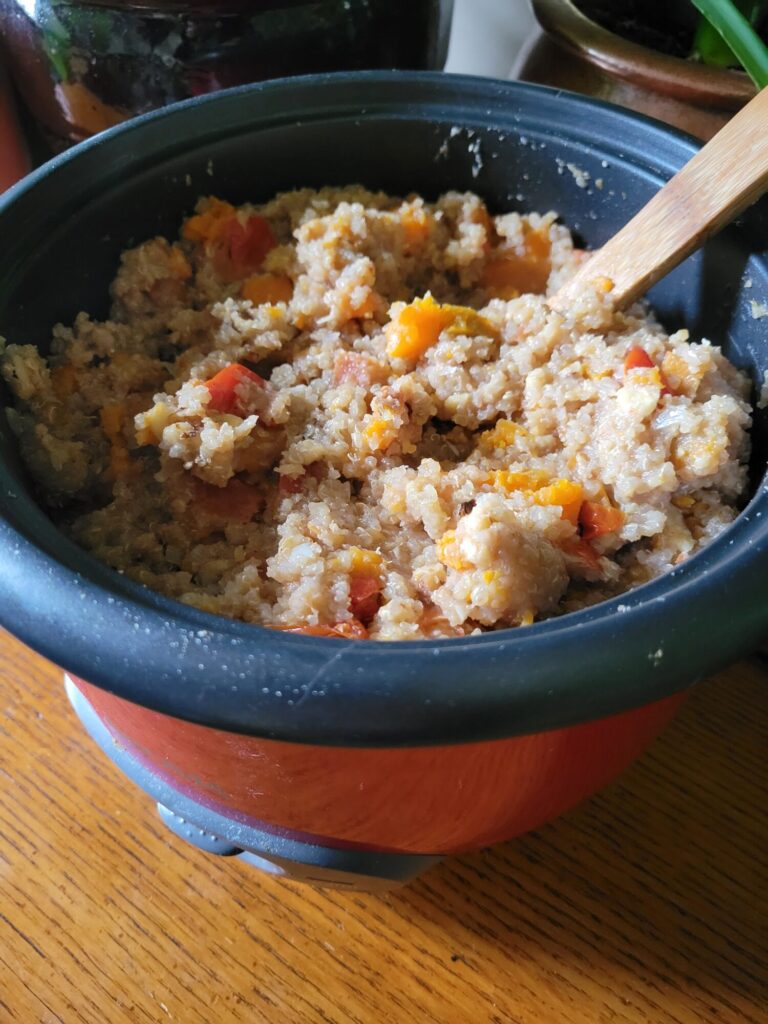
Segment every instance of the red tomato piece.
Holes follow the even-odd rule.
[[[248,522],[263,509],[265,503],[263,494],[260,489],[246,484],[236,478],[232,478],[224,487],[218,487],[196,480],[196,499],[203,512],[229,521]]]
[[[374,576],[353,576],[350,580],[350,596],[349,611],[364,624],[369,625],[378,610],[380,599],[381,584],[378,578]]]
[[[582,563],[585,568],[598,573],[602,571],[600,563],[600,557],[588,540],[580,538],[574,540],[567,544],[563,545],[563,550],[568,554],[575,557]]]
[[[278,491],[281,495],[302,493],[305,474],[291,476],[284,474],[280,474],[278,482]]]
[[[579,515],[579,524],[581,528],[581,536],[583,540],[588,541],[592,539],[616,531],[622,527],[624,520],[624,515],[620,510],[613,507],[586,500],[582,503]]]
[[[237,216],[230,217],[220,223],[211,242],[211,252],[215,270],[224,278],[234,280],[245,277],[260,269],[267,254],[276,244],[276,239],[270,225],[263,217],[252,215],[243,224]]]
[[[259,386],[264,386],[266,382],[263,378],[240,363],[233,363],[221,370],[205,384],[211,396],[208,406],[208,410],[223,413],[233,413],[244,417],[249,411],[243,407],[238,392],[238,388],[247,381]]]
[[[295,494],[303,492],[307,477],[319,481],[325,478],[327,471],[325,464],[317,461],[305,466],[303,474],[295,475],[280,474],[278,482],[278,492],[281,494]]]
[[[628,351],[624,359],[624,374],[636,368],[652,368],[656,365],[646,351],[641,346],[635,346]],[[675,393],[668,385],[663,373],[659,371],[662,388],[661,396],[675,394]]]
[[[626,353],[623,366],[625,374],[629,371],[638,368],[650,368],[655,366],[654,362],[645,350],[640,346],[634,346]]]

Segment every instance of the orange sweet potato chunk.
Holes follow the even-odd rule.
[[[289,302],[293,294],[293,284],[287,276],[268,273],[255,274],[246,279],[241,288],[241,297],[251,302],[255,305]]]
[[[515,250],[499,251],[491,255],[483,271],[480,282],[481,286],[500,298],[513,298],[525,293],[541,294],[545,292],[551,269],[551,244],[547,230],[538,228],[525,230],[523,251]]]

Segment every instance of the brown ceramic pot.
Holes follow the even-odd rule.
[[[753,84],[743,72],[715,69],[639,45],[605,29],[589,18],[570,0],[531,0],[534,12],[543,31],[521,56],[515,72],[519,78],[570,90],[603,99],[657,118],[707,140],[756,93]]]

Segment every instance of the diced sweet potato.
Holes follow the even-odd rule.
[[[178,245],[172,245],[170,249],[169,264],[169,268],[171,273],[174,277],[184,281],[188,280],[192,275],[192,269],[184,253]]]
[[[102,430],[110,442],[110,462],[108,475],[112,481],[123,480],[133,475],[137,468],[130,455],[123,433],[123,428],[126,421],[126,408],[124,403],[114,403],[103,406],[99,413]]]
[[[491,475],[491,482],[493,486],[509,492],[517,490],[529,491],[533,492],[545,485],[549,479],[548,474],[541,470],[533,469],[520,471],[496,470]]]
[[[186,240],[199,243],[208,241],[214,233],[219,223],[235,215],[235,208],[230,204],[214,197],[210,199],[204,212],[194,215],[186,220],[181,234]]]
[[[346,551],[350,560],[349,571],[354,574],[369,575],[375,574],[380,571],[382,564],[382,557],[377,551],[361,548],[356,546],[352,546]]]
[[[543,505],[557,505],[562,507],[562,517],[575,524],[578,522],[580,508],[583,498],[583,491],[580,484],[564,479],[560,479],[535,491],[533,499],[536,504]]]
[[[408,254],[415,252],[425,244],[429,237],[431,221],[431,217],[423,206],[409,204],[402,208],[401,220],[405,237],[404,251]]]
[[[456,542],[456,532],[453,530],[448,530],[437,542],[437,557],[443,564],[458,571],[464,571],[470,569],[471,565],[462,557]]]
[[[440,305],[428,294],[423,298],[417,299],[402,309],[386,328],[388,354],[393,358],[416,361],[432,346],[436,343],[442,330],[452,322],[454,315]]]
[[[524,293],[540,294],[545,291],[551,270],[551,246],[548,231],[541,229],[526,229],[522,248],[497,251],[491,255],[486,264],[480,279],[481,286],[500,298],[513,298]]]
[[[515,439],[521,432],[525,433],[524,429],[511,421],[506,419],[499,419],[494,426],[494,427],[482,433],[479,440],[482,447],[486,449],[503,449],[515,443]]]
[[[402,308],[385,329],[387,337],[387,351],[390,357],[412,361],[420,359],[429,348],[436,344],[442,331],[450,328],[456,334],[496,336],[498,332],[488,320],[469,307],[448,304],[440,305],[429,293]]]
[[[664,384],[667,392],[674,395],[686,395],[693,398],[696,394],[702,374],[693,372],[684,358],[673,351],[669,351],[664,354],[661,367]]]
[[[293,294],[293,282],[286,276],[282,275],[265,273],[252,275],[244,282],[241,288],[241,297],[251,302],[255,305],[268,304],[275,304],[281,302],[289,303]]]

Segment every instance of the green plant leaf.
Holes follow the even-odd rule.
[[[66,28],[57,16],[53,7],[47,10],[43,8],[40,14],[39,24],[41,28],[42,44],[44,50],[61,81],[67,81],[69,77],[69,69],[68,65],[71,42]]]
[[[702,16],[698,24],[693,43],[692,56],[700,60],[709,66],[723,68],[740,66],[738,59],[723,38],[706,18]]]
[[[699,59],[707,65],[717,67],[740,67],[739,60],[720,34],[702,14],[699,19],[692,50],[692,56]],[[763,0],[733,0],[734,5],[754,26],[757,19],[767,5]]]
[[[720,36],[758,88],[762,89],[768,85],[768,47],[760,38],[744,15],[731,0],[692,0],[692,2]]]

